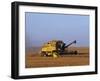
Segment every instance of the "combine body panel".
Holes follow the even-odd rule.
[[[56,46],[53,44],[48,43],[46,44],[42,47],[42,51],[49,52],[56,50]]]
[[[59,56],[59,55],[68,54],[77,54],[77,51],[73,51],[65,50],[65,48],[67,48],[74,43],[76,43],[76,40],[67,45],[62,41],[60,40],[53,40],[51,41],[50,41],[46,43],[42,46],[41,52],[41,56],[51,56],[55,58]]]

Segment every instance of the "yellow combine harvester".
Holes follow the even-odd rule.
[[[55,58],[59,56],[60,55],[73,54],[77,54],[77,51],[69,51],[67,48],[74,43],[76,43],[76,40],[67,45],[62,41],[60,40],[53,40],[51,41],[50,41],[46,43],[42,46],[41,52],[41,56],[51,56]]]

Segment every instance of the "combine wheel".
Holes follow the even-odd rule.
[[[46,55],[47,57],[46,52],[41,52],[41,56],[42,56],[46,57]]]
[[[77,53],[79,52],[75,51],[75,55],[79,54]]]

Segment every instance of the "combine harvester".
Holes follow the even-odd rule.
[[[76,44],[76,40],[67,45],[62,41],[60,40],[54,40],[50,41],[46,43],[42,46],[41,53],[40,51],[41,56],[49,57],[50,56],[55,58],[59,57],[57,56],[72,54],[70,55],[77,54],[78,54],[77,51],[73,51],[68,49],[69,46],[73,44]]]

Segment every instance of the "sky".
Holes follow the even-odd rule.
[[[46,42],[50,41],[51,40],[61,40],[65,42],[67,44],[75,40],[77,41],[77,46],[89,46],[89,16],[87,15],[83,15],[67,14],[60,14],[42,13],[26,12],[25,15],[25,42],[26,48],[37,46],[37,47],[42,45]]]

